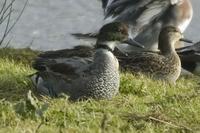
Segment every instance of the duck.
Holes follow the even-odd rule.
[[[129,24],[129,35],[137,42],[144,45],[145,47],[144,49],[138,48],[133,47],[125,44],[120,46],[120,49],[126,52],[139,51],[159,51],[158,46],[158,42],[159,34],[162,28],[170,25],[179,28],[182,34],[186,29],[192,20],[193,14],[193,10],[192,5],[190,0],[101,0],[105,18],[105,23],[110,22],[116,21],[125,22]],[[90,38],[94,39],[98,36],[98,32],[92,33],[84,33],[86,34],[78,33],[73,33],[72,35],[79,39]],[[183,43],[179,43],[174,46],[177,48],[183,47],[185,44]]]
[[[183,39],[183,36],[180,30],[176,27],[170,26],[165,26],[167,27],[163,28],[160,34],[159,39],[159,47],[160,51],[159,52],[155,51],[134,51],[131,53],[124,53],[124,52],[117,49],[114,50],[114,54],[115,54],[119,61],[121,71],[128,71],[133,73],[134,74],[138,73],[142,73],[151,77],[154,79],[159,80],[167,81],[167,82],[175,84],[175,83],[178,78],[180,74],[180,71],[184,71],[184,69],[181,69],[182,61],[179,59],[181,59],[178,54],[182,54],[179,52],[177,53],[175,49],[174,45],[183,42],[192,43],[194,42],[188,39]],[[48,51],[43,53],[38,56],[47,60],[50,58],[59,60],[59,62],[63,63],[66,59],[70,59],[74,60],[75,58],[80,60],[81,59],[84,64],[87,64],[92,62],[95,49],[95,47],[93,46],[83,46],[79,45],[81,46],[75,46],[74,48],[70,49],[66,49],[54,51]],[[163,71],[163,74],[166,70],[167,71],[163,76],[159,75],[159,71]],[[178,48],[177,51],[180,51]],[[170,58],[174,58],[173,60]],[[199,45],[194,45],[197,46]],[[78,66],[81,64],[77,65]]]
[[[197,75],[200,75],[200,42],[196,42],[198,43],[194,43],[193,45],[190,45],[176,49],[177,52],[181,60],[182,65],[183,69],[187,70],[188,71]]]
[[[192,41],[183,38],[183,36],[179,28],[172,26],[165,26],[161,31],[159,35],[158,46],[158,47],[160,51],[158,52],[147,51],[139,52],[134,52],[130,53],[128,57],[121,56],[117,57],[119,60],[120,65],[123,66],[123,69],[127,70],[133,73],[140,73],[148,76],[152,78],[152,79],[161,80],[170,83],[175,84],[177,79],[179,78],[181,71],[181,61],[178,54],[176,52],[175,48],[175,44],[180,43],[180,41],[184,41],[190,43],[192,43]]]
[[[82,58],[75,57],[71,58],[55,58],[55,56],[58,52],[54,53],[51,57],[40,56],[36,58],[33,67],[38,71],[32,75],[31,79],[36,88],[36,92],[41,95],[53,97],[59,97],[63,93],[69,95],[69,99],[74,101],[79,100],[83,100],[92,98],[97,100],[106,99],[110,99],[116,95],[119,91],[120,80],[119,71],[119,66],[118,61],[113,52],[115,47],[123,43],[127,43],[131,45],[136,45],[139,47],[144,47],[138,43],[128,37],[128,26],[122,23],[115,22],[113,23],[104,25],[100,30],[95,49],[94,56],[85,60]],[[73,55],[74,53],[68,50],[69,54]],[[62,50],[58,51],[64,54],[67,51],[63,52]],[[89,53],[84,53],[85,56]],[[85,52],[82,48],[81,51]],[[80,47],[76,49],[80,49]],[[84,57],[87,58],[87,56]]]

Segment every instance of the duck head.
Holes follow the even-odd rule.
[[[97,48],[106,47],[112,51],[114,50],[116,46],[121,44],[126,43],[130,45],[132,45],[143,48],[145,47],[132,39],[130,37],[129,39],[128,28],[129,28],[127,24],[126,23],[118,22],[114,22],[105,25],[100,29],[97,40],[96,46]]]
[[[159,38],[158,48],[161,52],[161,53],[165,54],[173,52],[175,52],[175,44],[180,43],[180,41],[183,41],[189,43],[194,43],[191,40],[183,38],[183,35],[179,29],[175,27],[171,26],[167,26],[163,28],[160,33]]]

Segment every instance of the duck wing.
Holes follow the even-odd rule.
[[[73,82],[77,80],[85,75],[85,71],[87,71],[91,65],[93,61],[93,48],[92,48],[85,46],[78,46],[72,49],[68,49],[53,51],[48,51],[41,54],[35,59],[32,65],[35,70],[39,71],[32,75],[31,74],[31,78],[36,87],[36,91],[43,95],[47,95],[52,97],[56,97],[60,95],[62,93],[71,94],[73,90],[71,90]]]
[[[52,51],[48,51],[44,52],[39,55],[38,56],[38,57],[50,59],[63,58],[77,57],[90,57],[94,55],[94,47],[90,46],[86,46],[80,45],[78,46],[73,47],[75,48],[69,49],[65,49]]]
[[[36,59],[33,65],[33,67],[39,72],[35,72],[37,73],[31,75],[31,79],[36,87],[38,93],[44,95],[55,97],[59,96],[61,93],[65,93],[71,95],[75,90],[72,89],[74,81],[79,81],[79,79],[84,77],[85,75],[85,71],[87,71],[91,65],[93,60],[91,58],[91,60],[87,58],[78,58],[74,57],[61,59],[57,58],[51,59],[45,58],[41,58],[41,57]]]
[[[165,14],[167,13],[171,6],[181,2],[181,0],[102,0],[102,8],[104,9],[104,13],[105,19],[112,17],[111,18],[115,21],[119,21],[126,22],[130,24],[131,32],[131,36],[135,38],[138,34],[142,33],[143,34],[152,29],[151,26],[160,21],[161,21],[163,16],[167,16]],[[96,37],[98,34],[97,32],[94,37],[92,33],[86,34],[77,33],[72,35],[76,37],[76,38],[81,39],[92,38]],[[142,37],[138,37],[139,40],[142,40],[144,38],[140,39]]]
[[[49,58],[43,58],[40,57],[36,58],[32,65],[34,69],[38,70],[39,71],[48,71],[58,73],[65,75],[78,75],[80,74],[75,72],[79,71],[80,72],[79,68],[80,69],[81,69],[86,66],[92,63],[93,60],[92,57],[84,58],[79,57],[63,58],[57,58],[51,59],[53,58],[47,59]]]
[[[68,49],[53,51],[48,51],[41,54],[35,59],[32,65],[34,69],[35,69],[39,71],[49,71],[66,75],[77,75],[81,70],[79,69],[83,69],[93,62],[93,56],[94,52],[93,48],[85,46],[78,46],[72,49]]]
[[[142,28],[153,23],[157,22],[166,12],[170,7],[172,5],[176,4],[181,1],[179,0],[135,0],[106,0],[108,1],[102,0],[102,2],[105,14],[105,18],[111,17],[115,19],[117,21],[122,21],[127,22],[131,24],[135,27],[136,27],[138,31]],[[105,5],[106,3],[106,7]]]
[[[158,73],[163,70],[163,66],[167,65],[166,64],[165,57],[154,52],[144,52],[140,53],[135,53],[130,56],[130,55],[127,57],[123,56],[117,57],[119,59],[119,63],[123,71],[124,70],[128,70],[138,73],[136,72],[148,73],[155,74],[153,73]]]

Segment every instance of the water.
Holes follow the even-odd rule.
[[[17,48],[26,47],[30,47],[34,49],[45,50],[68,48],[83,43],[78,40],[74,39],[70,34],[76,32],[81,32],[85,33],[99,29],[103,22],[103,12],[101,6],[100,0],[99,1],[95,0],[29,0],[29,3],[19,22],[17,24],[8,38],[12,38],[11,46]],[[194,10],[194,17],[191,24],[185,32],[185,36],[196,41],[200,40],[200,36],[198,35],[198,31],[200,27],[198,24],[200,21],[200,16],[198,6],[200,2],[199,0],[191,0],[193,4]],[[25,0],[17,0],[14,7],[15,11],[14,17],[20,10],[23,6]]]

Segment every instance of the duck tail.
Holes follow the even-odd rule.
[[[70,96],[71,90],[70,83],[66,83],[64,79],[65,78],[63,78],[59,76],[61,75],[50,72],[43,71],[45,72],[37,72],[29,76],[31,80],[34,85],[36,90],[35,90],[39,95],[48,96],[53,98],[61,96],[64,92],[64,94],[69,94]]]
[[[39,94],[40,95],[44,96],[57,97],[57,94],[55,93],[53,88],[51,87],[53,86],[48,85],[46,81],[48,76],[43,73],[43,75],[41,75],[41,72],[37,72],[28,76],[30,77],[30,78],[32,82],[35,87],[35,92]]]
[[[78,39],[96,39],[98,35],[98,33],[85,33],[87,34],[79,33],[72,33],[71,35]]]

